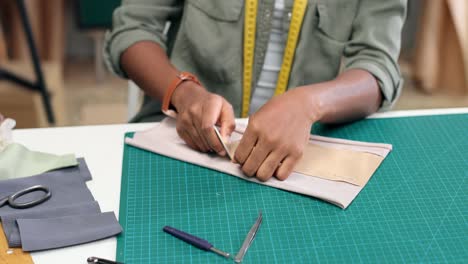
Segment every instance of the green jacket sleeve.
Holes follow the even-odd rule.
[[[345,70],[355,68],[364,69],[371,73],[377,80],[384,99],[380,111],[389,110],[398,97],[401,91],[403,82],[397,61],[399,56],[401,41],[401,32],[406,16],[406,12],[407,0],[361,0],[359,4],[359,8],[353,23],[352,35],[344,50],[344,64]]]
[[[166,24],[173,17],[177,15],[182,10],[183,0],[123,0],[121,6],[114,11],[113,18],[113,29],[106,33],[104,51],[105,61],[109,69],[113,72],[123,77],[127,77],[125,73],[120,66],[120,56],[130,46],[140,41],[152,41],[158,44],[165,50],[167,50],[166,41],[166,37],[164,31]]]

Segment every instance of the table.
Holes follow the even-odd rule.
[[[123,141],[125,132],[143,130],[155,125],[150,123],[128,124],[97,126],[90,126],[15,130],[13,135],[16,142],[23,144],[29,148],[35,150],[58,154],[72,153],[86,158],[90,170],[93,176],[93,180],[88,182],[88,186],[101,207],[102,211],[114,211],[118,216],[120,192],[120,182],[123,153]],[[85,263],[86,258],[90,256],[97,256],[115,260],[116,238],[111,238],[91,243],[60,249],[32,253],[33,261],[38,264],[45,263]],[[385,113],[378,113],[369,118],[379,118],[460,113],[468,113],[468,108],[462,108],[402,111],[396,111]]]

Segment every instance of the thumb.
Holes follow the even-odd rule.
[[[220,114],[218,123],[219,123],[221,128],[220,132],[222,137],[225,142],[227,142],[235,128],[235,119],[233,109],[231,105],[228,102],[224,101],[222,105],[221,112]]]

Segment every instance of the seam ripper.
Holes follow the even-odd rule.
[[[230,254],[226,252],[220,250],[216,248],[210,243],[208,241],[195,236],[184,232],[175,228],[168,226],[164,226],[163,231],[190,244],[200,249],[207,251],[211,251],[217,254],[226,258],[230,258]]]

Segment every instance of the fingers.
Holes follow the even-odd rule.
[[[183,113],[179,113],[177,121],[178,134],[188,143],[190,137],[192,147],[193,145],[195,149],[205,152],[212,150],[223,156],[226,154],[222,144],[216,134],[213,127],[216,123],[221,124],[221,131],[222,136],[228,137],[235,128],[234,113],[231,105],[222,97],[214,94],[209,94],[203,98],[203,102],[191,105]]]
[[[180,138],[182,138],[189,147],[196,150],[199,150],[198,146],[194,143],[190,135],[184,129],[180,129],[178,125],[176,128],[178,134]]]
[[[203,152],[207,152],[212,150],[212,146],[211,148],[210,145],[207,141],[204,135],[204,133],[202,129],[200,124],[193,124],[194,129],[195,128],[193,132],[195,134],[196,140],[200,142],[200,145],[203,145],[203,149],[202,150]]]
[[[242,170],[247,176],[251,177],[255,175],[256,175],[258,169],[262,164],[270,153],[271,149],[271,146],[264,144],[265,143],[261,141],[255,146],[254,146],[249,156],[245,162],[240,164],[242,164]]]
[[[204,129],[203,124],[203,120],[202,120],[204,115],[203,113],[203,109],[202,109],[198,111],[202,113],[201,114],[195,113],[191,119],[192,119],[193,128],[192,132],[195,136],[196,140],[200,141],[200,144],[204,147],[203,151],[205,152],[213,150],[210,144],[206,138]],[[201,118],[197,117],[201,115]]]
[[[288,178],[289,176],[293,171],[294,167],[297,163],[301,157],[301,156],[294,155],[296,156],[291,155],[287,156],[281,164],[276,171],[276,178],[280,180],[284,180]]]
[[[275,173],[275,172],[279,167],[285,155],[281,152],[279,151],[275,151],[271,153],[270,153],[260,166],[257,171],[256,173],[256,177],[261,181],[266,181],[272,177]]]
[[[192,148],[201,151],[206,152],[210,149],[206,144],[199,134],[193,123],[191,121],[190,117],[187,115],[181,115],[178,119],[177,118],[176,129],[180,137]]]
[[[256,133],[251,132],[248,127],[237,148],[234,155],[234,160],[240,164],[244,164],[252,151],[257,141],[257,137]]]
[[[219,120],[218,124],[219,123],[221,127],[221,131],[220,132],[222,137],[226,142],[230,137],[235,128],[235,118],[233,109],[231,105],[225,101],[224,100],[222,107],[220,116]]]
[[[293,171],[294,167],[302,156],[304,146],[302,142],[293,137],[283,136],[273,133],[267,124],[260,125],[253,119],[251,119],[244,135],[235,153],[235,160],[242,165],[242,171],[248,176],[255,176],[261,181],[266,181],[275,175],[279,180],[285,180]]]
[[[202,135],[212,150],[222,156],[226,155],[225,151],[222,145],[215,132],[213,127],[220,116],[222,111],[223,98],[214,94],[203,107],[203,112],[201,124]]]

